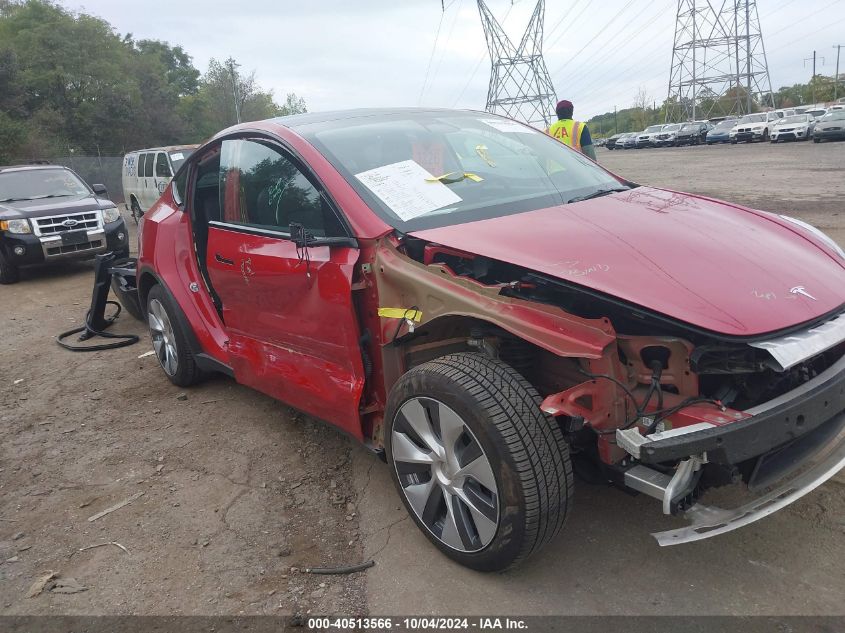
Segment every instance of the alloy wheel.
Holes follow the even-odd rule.
[[[461,552],[476,552],[487,546],[495,537],[499,521],[499,498],[496,481],[489,459],[475,436],[460,416],[448,406],[432,398],[414,397],[405,402],[396,413],[391,432],[391,456],[404,494],[409,506],[423,525],[444,545]]]
[[[155,352],[162,367],[168,376],[174,376],[178,369],[178,361],[176,340],[171,321],[162,303],[157,299],[151,299],[148,311],[148,322]]]

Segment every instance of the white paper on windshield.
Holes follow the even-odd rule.
[[[431,182],[426,180],[435,177],[413,160],[406,160],[356,174],[357,178],[392,210],[404,222],[449,205],[458,203],[463,200],[440,181]]]
[[[508,133],[537,133],[538,130],[507,119],[481,119],[481,122],[501,132]]]
[[[184,158],[183,153],[179,152],[177,153],[170,154],[171,160],[183,160]]]

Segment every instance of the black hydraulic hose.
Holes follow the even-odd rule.
[[[86,314],[86,320],[83,326],[61,333],[56,338],[57,343],[62,347],[71,351],[78,352],[87,352],[109,350],[132,345],[140,341],[140,337],[136,335],[110,333],[106,331],[94,329],[90,324],[90,309]],[[114,342],[91,345],[73,345],[63,340],[75,334],[85,332],[91,337],[96,336],[109,339],[116,339]],[[111,316],[106,318],[107,327],[113,323],[118,317],[122,310],[120,304],[114,301],[107,301],[106,304],[110,304],[116,307],[115,313]]]

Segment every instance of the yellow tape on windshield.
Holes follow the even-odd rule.
[[[426,179],[427,182],[441,182],[447,184],[458,182],[465,179],[471,180],[474,182],[482,182],[483,178],[474,173],[466,172],[462,173],[458,172],[452,172],[436,177]]]
[[[378,308],[378,316],[380,317],[398,319],[409,319],[416,322],[420,322],[422,317],[422,312],[414,309],[396,308]]]

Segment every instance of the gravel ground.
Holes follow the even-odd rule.
[[[114,331],[142,334],[142,344],[109,352],[74,354],[58,349],[52,337],[82,321],[90,294],[92,265],[83,263],[30,271],[19,285],[0,287],[0,531],[0,614],[147,614],[438,613],[627,613],[845,613],[842,590],[845,585],[845,478],[840,476],[797,504],[767,520],[720,538],[679,548],[658,549],[647,532],[666,527],[653,500],[580,484],[572,520],[560,538],[526,566],[505,575],[481,575],[459,567],[438,554],[405,516],[383,464],[342,435],[222,376],[184,392],[169,384],[153,357],[138,358],[151,347],[140,323],[121,318]],[[819,225],[844,244],[845,143],[805,144],[782,146],[733,146],[598,153],[603,165],[635,181],[707,194],[774,211],[791,213]],[[374,557],[376,567],[352,576],[314,576],[300,572],[303,567],[357,562]],[[38,597],[25,597],[33,582],[53,571],[68,585],[47,588]],[[130,498],[134,501],[96,520],[92,516]],[[68,578],[87,589],[78,592]]]

